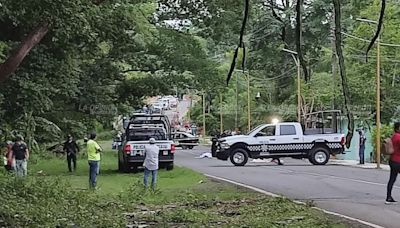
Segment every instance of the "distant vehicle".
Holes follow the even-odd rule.
[[[168,110],[172,107],[170,107],[169,99],[167,98],[162,98],[158,100],[161,104],[162,102],[163,108],[164,110]]]
[[[289,123],[267,124],[258,126],[246,135],[231,136],[219,139],[216,153],[216,157],[221,160],[229,160],[236,166],[244,166],[247,162],[249,158],[258,158],[262,159],[267,158],[291,157],[297,159],[308,158],[311,163],[315,165],[324,165],[329,161],[330,155],[342,154],[344,151],[345,138],[343,134],[337,133],[332,129],[328,128],[315,128],[303,130],[301,124],[296,122]]]
[[[163,103],[159,102],[155,102],[157,103],[153,103],[152,106],[153,111],[156,109],[163,110],[164,108],[164,107]]]
[[[193,135],[186,132],[175,132],[173,135],[173,140],[177,148],[178,147],[182,147],[182,149],[193,149],[194,147],[199,145],[199,138]]]
[[[168,118],[164,115],[134,114],[131,118],[127,128],[126,129],[125,137],[123,140],[122,145],[118,153],[118,169],[124,172],[128,172],[131,170],[137,171],[138,168],[143,166],[143,164],[145,157],[145,147],[149,142],[150,138],[156,138],[156,145],[160,148],[159,161],[160,168],[165,168],[171,171],[174,167],[174,159],[175,147],[174,142],[170,139],[171,129]]]

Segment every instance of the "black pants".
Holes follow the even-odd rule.
[[[68,167],[69,171],[71,172],[74,170],[75,172],[76,168],[76,163],[77,157],[76,159],[76,154],[72,153],[68,154],[67,153],[67,157]],[[70,163],[73,163],[73,170],[72,169],[72,164]]]
[[[392,197],[391,192],[392,194],[392,189],[397,177],[399,172],[400,172],[400,163],[392,161],[389,161],[390,169],[390,178],[387,187],[387,199],[391,198]]]

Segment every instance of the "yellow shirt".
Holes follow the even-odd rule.
[[[93,140],[88,140],[87,145],[88,160],[95,161],[100,161],[100,152],[97,151],[101,149],[101,148],[98,144],[98,143]]]

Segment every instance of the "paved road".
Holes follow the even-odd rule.
[[[369,170],[335,165],[317,166],[310,165],[308,160],[301,160],[285,159],[285,166],[279,166],[271,162],[255,163],[249,163],[244,167],[235,167],[228,161],[222,161],[215,159],[200,159],[194,158],[210,148],[205,147],[199,147],[192,150],[178,150],[176,154],[176,164],[187,167],[206,174],[217,176],[252,186],[293,199],[303,201],[308,201],[312,200],[318,207],[373,223],[381,226],[397,228],[400,227],[400,205],[385,205],[384,202],[386,191],[386,183],[388,179],[388,172],[379,170]],[[396,185],[393,191],[395,199],[400,199],[400,186]]]
[[[279,166],[271,162],[255,163],[249,163],[244,167],[235,167],[228,161],[222,161],[215,159],[200,159],[194,158],[204,152],[210,149],[206,147],[199,147],[193,150],[178,150],[176,154],[176,164],[190,168],[203,173],[220,177],[259,188],[276,194],[285,196],[292,199],[302,201],[313,201],[318,207],[373,223],[385,227],[392,228],[396,228],[400,227],[400,205],[385,205],[384,202],[386,194],[386,185],[389,175],[388,171],[365,169],[333,165],[319,166],[313,166],[306,160],[301,160],[285,159],[285,166]],[[186,112],[190,102],[188,101],[182,101],[178,108],[179,113],[181,117]],[[394,198],[400,200],[400,180],[393,190],[393,194]],[[172,115],[171,111],[166,115]]]

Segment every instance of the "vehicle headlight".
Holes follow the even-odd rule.
[[[229,149],[230,147],[231,146],[227,143],[222,143],[221,142],[220,147],[224,149]]]

